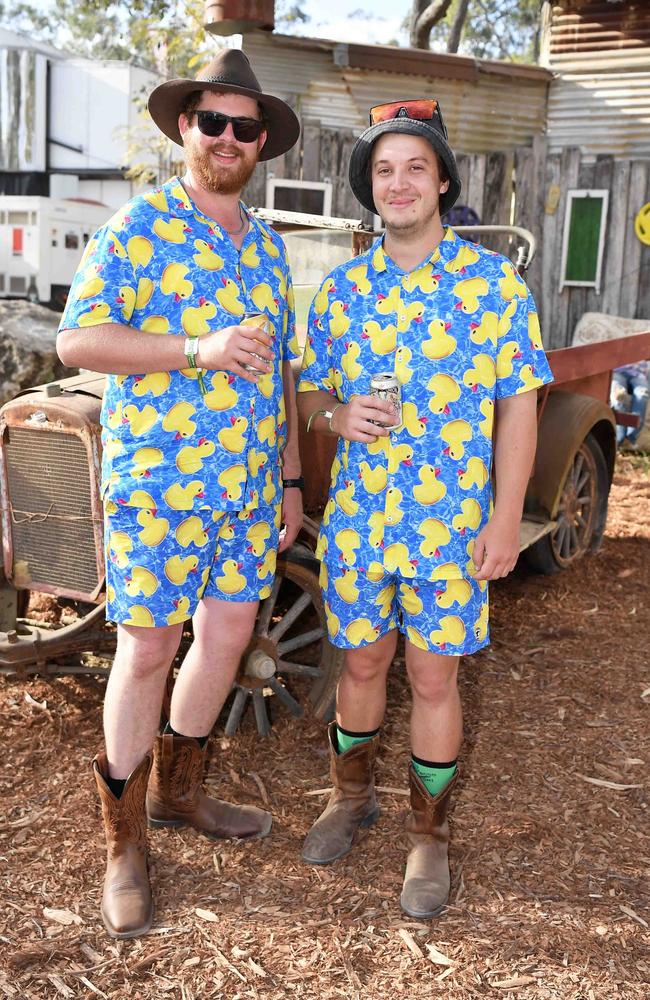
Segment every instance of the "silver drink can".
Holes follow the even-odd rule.
[[[389,429],[395,429],[401,426],[402,420],[401,384],[395,375],[391,373],[380,373],[372,376],[370,383],[370,395],[392,403],[396,411],[395,422],[392,424],[381,424]]]
[[[259,328],[264,332],[270,334],[268,317],[265,313],[257,311],[246,311],[240,321],[240,325]],[[242,363],[242,366],[245,370],[260,375],[264,374],[260,370],[249,364]],[[251,351],[252,356],[267,365],[266,359]]]

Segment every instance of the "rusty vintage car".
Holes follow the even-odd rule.
[[[99,417],[105,376],[89,373],[25,391],[0,409],[0,499],[4,570],[0,574],[0,672],[53,673],[106,670],[96,656],[111,653],[116,631],[104,622],[104,558],[99,480],[101,453]],[[555,383],[538,391],[539,437],[534,471],[529,484],[521,527],[521,548],[533,569],[547,573],[566,567],[601,543],[616,452],[615,430],[617,417],[608,403],[612,368],[650,355],[650,332],[590,345],[549,352]],[[270,700],[298,716],[307,708],[322,719],[330,714],[342,656],[328,641],[314,552],[319,521],[326,501],[335,442],[332,438],[312,434],[308,445],[302,428],[301,448],[306,479],[304,524],[300,537],[279,565],[273,592],[261,605],[253,639],[243,658],[225,731],[234,733],[250,698],[260,733],[268,732]],[[259,211],[285,234],[292,259],[299,264],[296,285],[302,318],[321,274],[350,256],[350,237],[356,253],[373,237],[359,222]],[[48,629],[25,613],[29,597],[33,591],[52,595],[74,609]],[[512,227],[473,227],[471,232],[515,241],[518,271],[523,274],[534,256],[534,238],[526,231]]]

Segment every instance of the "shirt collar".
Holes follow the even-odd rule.
[[[441,259],[446,259],[450,257],[459,238],[451,227],[446,227],[441,241],[429,257],[425,259],[412,270],[416,270],[429,264],[434,265]],[[384,239],[382,235],[373,245],[369,251],[374,269],[378,274],[391,270],[401,270],[384,250]]]
[[[184,187],[179,176],[173,176],[163,186],[167,199],[169,208],[179,214],[191,215],[212,228],[217,236],[226,237],[226,233],[215,220],[204,215],[192,201]],[[248,242],[250,237],[254,238],[259,234],[263,237],[267,236],[259,222],[249,211],[246,205],[240,200],[239,204],[243,213],[247,215],[249,222],[249,229],[244,242]]]

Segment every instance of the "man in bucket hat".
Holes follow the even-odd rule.
[[[211,838],[262,838],[270,832],[271,815],[254,807],[232,805],[207,796],[202,786],[206,742],[250,639],[258,603],[271,592],[277,551],[289,546],[302,523],[301,484],[291,357],[296,355],[292,290],[286,251],[279,236],[250,215],[239,195],[259,160],[284,154],[299,137],[299,122],[285,102],[263,93],[244,53],[224,49],[198,79],[171,80],[154,89],[148,104],[152,117],[162,132],[185,148],[186,173],[129,202],[90,241],[72,287],[57,340],[63,362],[109,373],[103,405],[103,496],[107,561],[107,618],[117,623],[117,650],[107,687],[104,715],[106,750],[95,758],[93,767],[104,816],[108,858],[101,913],[110,936],[132,938],[150,928],[153,912],[146,857],[146,817],[152,826],[190,826]],[[192,619],[194,640],[180,668],[171,699],[169,725],[156,736],[167,675],[177,651],[185,622]],[[240,324],[246,310],[262,316],[252,326]]]
[[[405,663],[412,690],[409,849],[401,906],[418,920],[439,914],[448,900],[449,884],[447,808],[455,783],[463,723],[456,679],[460,657],[488,644],[488,581],[507,575],[517,560],[523,499],[536,445],[536,388],[551,380],[532,297],[509,261],[459,237],[440,220],[461,194],[459,175],[437,101],[426,99],[376,106],[350,157],[349,179],[362,206],[384,218],[385,235],[364,254],[328,275],[311,309],[298,401],[308,428],[339,436],[317,552],[322,562],[321,583],[331,641],[347,651],[337,694],[337,721],[328,728],[333,789],[329,804],[308,833],[301,856],[311,864],[328,864],[350,851],[357,830],[374,822],[379,813],[374,786],[374,765],[386,700],[386,677],[396,651],[398,632],[405,635]],[[398,407],[370,392],[377,375],[400,397]],[[499,422],[493,460],[493,418]],[[492,501],[491,474],[494,463],[496,502]]]

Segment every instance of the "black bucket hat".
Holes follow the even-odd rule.
[[[264,94],[245,54],[238,49],[221,49],[197,78],[170,80],[156,87],[149,97],[148,105],[149,113],[159,129],[177,144],[184,145],[178,126],[178,119],[186,99],[193,92],[207,90],[214,92],[230,92],[250,97],[257,101],[261,108],[267,125],[267,139],[259,154],[259,160],[268,160],[287,152],[296,142],[300,133],[300,123],[290,106],[275,96]]]
[[[400,108],[396,116],[372,125],[359,136],[352,151],[349,167],[349,182],[354,194],[362,205],[374,214],[379,214],[374,203],[369,166],[373,147],[377,140],[383,135],[389,133],[398,133],[418,136],[427,140],[443,162],[450,182],[447,191],[441,194],[439,203],[441,216],[445,215],[452,207],[461,194],[461,184],[454,155],[447,141],[447,131],[441,117],[437,114],[431,119],[424,120],[408,117],[407,108],[409,101],[404,101],[404,107]]]

